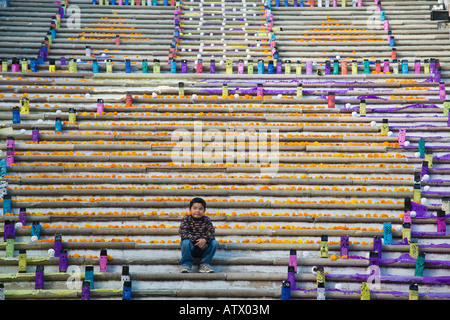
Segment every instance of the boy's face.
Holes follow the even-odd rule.
[[[204,215],[205,211],[205,210],[202,204],[198,203],[194,203],[189,210],[190,214],[195,218],[200,218]]]

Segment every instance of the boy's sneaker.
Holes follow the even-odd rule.
[[[191,269],[191,266],[189,265],[182,265],[180,269],[180,272],[183,273],[189,273]]]
[[[213,273],[214,271],[214,270],[209,264],[205,263],[204,263],[199,266],[199,272],[204,273]]]

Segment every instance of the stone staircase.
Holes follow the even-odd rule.
[[[16,240],[2,243],[0,277],[6,299],[78,299],[87,297],[82,281],[89,278],[87,265],[95,269],[89,293],[92,299],[129,299],[122,273],[129,266],[132,299],[281,299],[289,292],[291,299],[318,299],[317,267],[324,267],[327,299],[362,299],[361,284],[370,282],[375,263],[380,276],[370,294],[371,299],[409,299],[409,285],[418,283],[420,299],[448,299],[449,234],[437,230],[437,214],[442,208],[448,216],[449,124],[444,110],[447,64],[445,34],[429,17],[429,1],[383,1],[380,12],[371,0],[357,5],[317,7],[311,8],[309,2],[272,4],[273,29],[277,51],[273,52],[267,30],[264,2],[182,1],[177,17],[176,3],[144,3],[130,5],[92,4],[87,1],[70,1],[48,52],[48,59],[27,72],[2,70],[0,130],[4,162],[11,161],[11,143],[15,148],[12,164],[7,165],[2,181],[13,206],[7,209],[8,197],[3,198],[3,233],[14,231]],[[180,253],[178,225],[194,196],[205,198],[220,246],[214,260],[215,274],[178,273]],[[1,11],[2,25],[23,32],[23,51],[5,51],[4,57],[36,58],[41,36],[26,33],[20,26],[9,25]],[[391,47],[384,29],[375,27],[382,10],[394,36],[397,60],[409,60],[409,73],[394,72]],[[418,259],[412,254],[416,238],[419,252],[426,254],[423,276],[414,275]],[[424,68],[424,59],[439,58],[441,80]],[[27,12],[12,0],[4,12],[26,20]],[[59,6],[50,2],[40,3],[49,22]],[[36,266],[44,266],[44,287],[36,290]],[[383,240],[382,255],[376,262],[370,257],[379,238]],[[179,18],[180,34],[176,48],[170,52],[176,26],[173,18]],[[404,241],[408,211],[412,211],[410,241]],[[349,236],[348,254],[342,254],[342,237]],[[24,103],[18,123],[11,109]],[[421,71],[415,74],[412,61],[421,59]],[[328,253],[322,258],[323,237],[327,235]],[[378,69],[389,58],[389,73]],[[284,280],[290,280],[291,289],[281,288]],[[60,236],[64,255],[58,258]],[[343,61],[347,62],[348,74],[342,74]],[[359,64],[355,75],[352,69],[354,59]],[[392,227],[392,243],[385,241]],[[287,266],[297,264],[295,275]],[[253,61],[253,73],[249,72],[249,61]],[[336,59],[340,70],[334,73]],[[55,60],[55,71],[48,67]],[[411,197],[412,209],[406,207]],[[273,53],[280,56],[275,63]]]

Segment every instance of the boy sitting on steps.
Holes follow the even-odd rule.
[[[218,246],[218,242],[215,239],[215,229],[209,217],[205,216],[206,206],[206,202],[200,198],[195,198],[190,201],[189,214],[182,218],[179,230],[179,234],[181,238],[181,250],[182,256],[180,260],[181,268],[181,273],[186,273],[191,270],[193,263],[193,258],[200,258],[199,272],[208,273],[214,272],[214,271],[210,264]]]

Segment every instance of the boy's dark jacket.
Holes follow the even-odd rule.
[[[201,238],[205,239],[208,243],[215,238],[215,230],[213,225],[209,217],[205,215],[198,219],[193,218],[191,215],[187,215],[182,218],[179,230],[179,234],[182,240],[187,239],[194,243]]]

